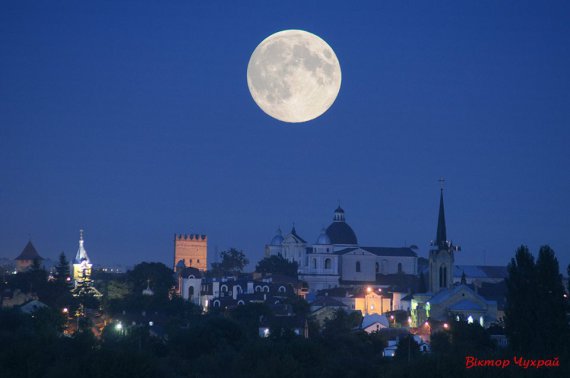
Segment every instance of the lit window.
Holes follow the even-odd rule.
[[[472,324],[473,322],[474,321],[472,316],[470,315],[468,318],[468,324]]]

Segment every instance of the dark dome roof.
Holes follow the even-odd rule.
[[[343,222],[335,221],[326,229],[326,233],[330,239],[332,244],[338,244],[357,245],[357,239],[355,234],[351,227],[347,223]]]

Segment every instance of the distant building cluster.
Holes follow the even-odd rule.
[[[265,249],[266,256],[279,255],[291,261],[297,262],[299,267],[299,280],[306,282],[310,293],[308,298],[314,298],[313,307],[320,303],[325,304],[317,310],[325,314],[327,306],[333,309],[341,308],[351,311],[359,311],[364,315],[382,314],[395,311],[407,311],[409,316],[408,326],[417,327],[429,319],[442,321],[452,316],[471,322],[477,322],[486,327],[501,320],[504,313],[504,279],[507,273],[505,267],[455,265],[455,254],[461,249],[447,240],[443,193],[441,189],[436,238],[432,243],[428,259],[418,258],[415,246],[405,247],[367,247],[359,244],[356,234],[346,221],[345,212],[340,206],[334,211],[333,221],[317,238],[314,244],[309,244],[298,233],[295,227],[284,237],[279,229]]]
[[[306,299],[310,307],[310,317],[322,325],[339,311],[362,313],[363,319],[360,328],[368,333],[395,328],[422,329],[434,322],[440,326],[450,319],[457,319],[487,327],[501,322],[504,312],[506,267],[455,265],[455,255],[462,249],[448,241],[442,188],[440,195],[435,239],[431,244],[427,258],[418,257],[416,246],[367,246],[360,243],[355,232],[346,220],[345,210],[338,206],[334,211],[332,223],[321,231],[313,243],[307,242],[294,227],[284,236],[279,228],[265,248],[265,257],[279,256],[298,265],[297,275],[293,277],[275,273],[233,273],[215,277],[208,269],[207,249],[208,237],[201,234],[174,234],[173,247],[173,272],[176,284],[169,295],[177,295],[207,311],[214,309],[227,310],[250,304],[262,303],[271,307],[273,315],[259,319],[259,335],[266,338],[275,327],[287,327],[300,336],[308,336],[307,319],[292,312],[291,300],[298,297]],[[84,234],[80,230],[79,245],[70,273],[72,284],[71,293],[77,297],[89,296],[100,297],[101,293],[94,287],[92,278],[93,264],[85,248]],[[22,272],[39,267],[44,261],[30,240],[15,260],[11,269]],[[34,298],[20,298],[16,295],[3,293],[2,303],[14,305],[30,303]],[[145,297],[154,295],[150,279],[142,293]],[[118,272],[121,268],[107,267],[100,270],[105,273]],[[391,344],[385,352],[389,355],[395,351]],[[141,322],[148,321],[147,314],[140,314]],[[27,306],[42,306],[38,302]]]

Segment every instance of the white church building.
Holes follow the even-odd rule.
[[[376,274],[394,274],[399,273],[417,275],[417,254],[411,247],[368,247],[359,245],[356,234],[346,221],[344,210],[339,206],[334,212],[333,222],[325,229],[323,229],[314,244],[309,244],[297,234],[295,227],[284,237],[279,229],[269,244],[265,246],[265,256],[280,255],[291,261],[297,261],[299,268],[299,279],[308,283],[310,291],[314,291],[336,287],[345,283],[352,284],[376,282]]]

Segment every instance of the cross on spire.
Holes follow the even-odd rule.
[[[438,180],[440,184],[440,189],[442,190],[444,189],[445,179],[444,177],[440,177]]]

